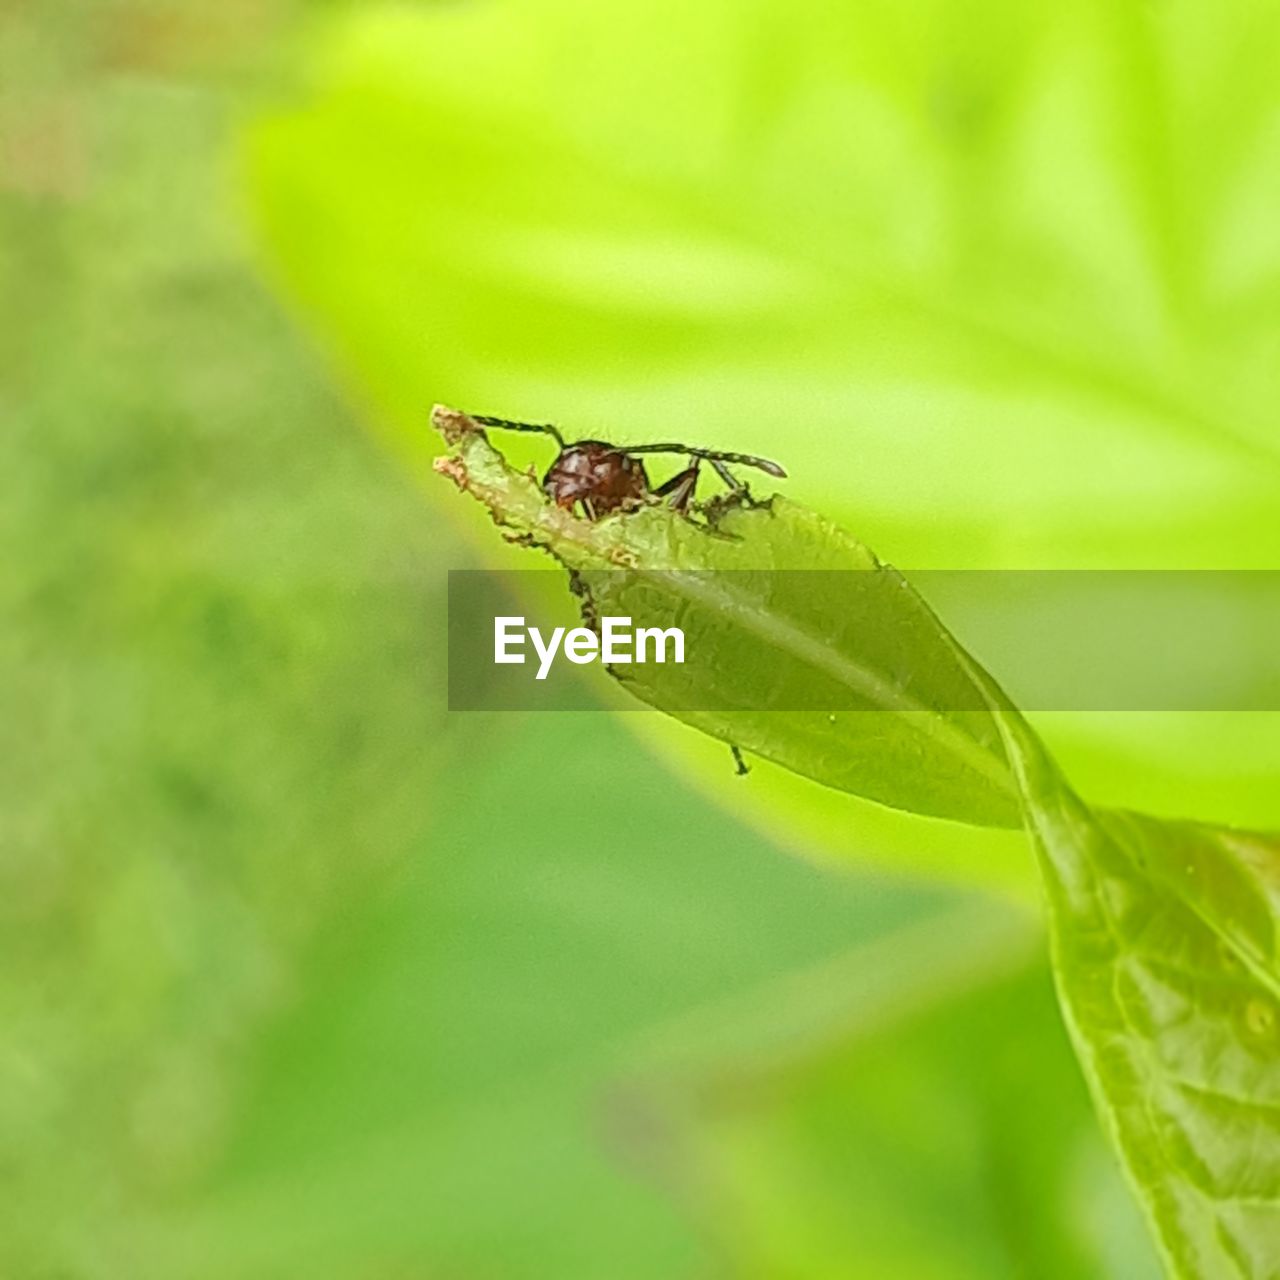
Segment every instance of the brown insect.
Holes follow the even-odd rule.
[[[787,475],[779,464],[757,456],[692,447],[675,442],[622,447],[594,439],[568,443],[552,423],[535,424],[482,415],[471,415],[474,421],[485,426],[550,435],[561,450],[541,480],[543,491],[561,508],[572,511],[579,505],[590,520],[640,504],[651,498],[666,499],[675,510],[687,513],[695,495],[702,463],[708,463],[734,494],[746,494],[746,486],[729,469],[729,464],[753,467],[780,479]],[[684,454],[690,465],[656,488],[652,487],[644,464],[637,455],[648,453]]]

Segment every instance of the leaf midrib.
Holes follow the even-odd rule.
[[[904,714],[913,731],[932,741],[961,763],[990,782],[1016,803],[1019,795],[1005,761],[958,728],[939,711],[919,701],[880,672],[845,657],[809,631],[762,608],[749,595],[709,583],[705,575],[688,571],[635,569],[630,571],[653,581],[676,585],[683,598],[717,609],[774,648],[827,675],[865,697],[883,711]]]

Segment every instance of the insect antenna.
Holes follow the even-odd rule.
[[[679,453],[713,463],[728,463],[753,467],[777,478],[785,478],[787,473],[780,464],[758,456],[699,448],[676,443],[663,443],[634,446],[620,446],[627,454],[656,453]]]
[[[510,430],[543,434],[551,436],[563,451],[567,445],[557,426],[550,423],[532,423],[516,421],[487,415],[472,414],[470,418],[481,425]]]

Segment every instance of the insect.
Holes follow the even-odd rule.
[[[758,456],[697,448],[675,442],[621,447],[597,440],[566,441],[557,427],[549,423],[526,423],[491,416],[471,415],[474,421],[485,426],[549,435],[561,450],[542,478],[542,490],[561,508],[572,511],[580,504],[587,517],[593,520],[623,508],[636,506],[650,498],[666,499],[672,508],[685,514],[694,498],[702,463],[708,463],[734,494],[746,496],[746,486],[729,469],[729,464],[753,467],[780,479],[787,475],[781,465]],[[658,453],[684,454],[690,465],[656,488],[652,487],[643,462],[637,455]]]

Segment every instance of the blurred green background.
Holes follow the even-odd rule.
[[[0,6],[0,414],[2,771],[0,775],[0,1276],[70,1280],[741,1277],[957,1280],[1155,1275],[1148,1245],[1090,1112],[1053,1005],[1022,839],[890,813],[762,767],[737,780],[720,748],[648,715],[448,716],[442,698],[445,570],[525,562],[430,472],[426,412],[435,399],[624,440],[682,436],[782,458],[792,494],[829,512],[902,567],[1280,567],[1280,12],[1258,3],[659,0],[645,6],[563,0],[307,5],[281,0],[48,0]],[[1047,740],[1090,799],[1259,827],[1280,826],[1280,723],[1262,716],[1040,716]]]

